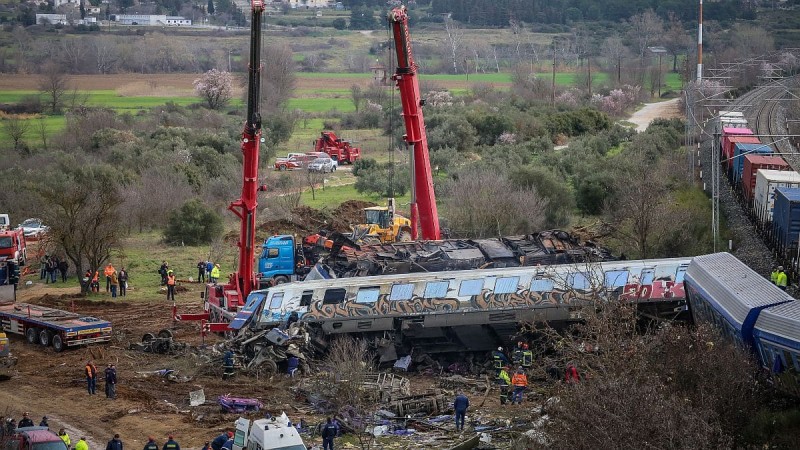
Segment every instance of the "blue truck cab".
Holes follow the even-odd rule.
[[[290,281],[295,274],[297,263],[297,249],[296,242],[293,236],[289,235],[275,235],[269,237],[264,241],[262,253],[258,262],[258,273],[260,282],[265,283],[278,284]]]

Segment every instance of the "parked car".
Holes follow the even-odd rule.
[[[338,165],[336,161],[328,157],[320,157],[312,161],[308,166],[308,171],[327,173],[334,172]]]
[[[293,170],[307,167],[308,164],[317,158],[322,156],[326,156],[326,154],[322,152],[310,152],[306,153],[289,153],[286,158],[277,158],[274,165],[275,169],[282,171],[285,170]]]
[[[33,218],[29,218],[24,221],[19,225],[23,230],[24,236],[27,238],[35,238],[47,233],[50,228],[43,224],[41,219]]]
[[[3,442],[6,450],[68,450],[66,445],[62,439],[56,434],[45,427],[33,426],[35,427],[25,427],[17,428],[16,433],[6,437]]]

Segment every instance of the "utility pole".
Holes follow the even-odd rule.
[[[699,85],[702,81],[702,43],[703,21],[703,0],[699,0],[699,13],[698,36],[697,48],[698,50],[697,76],[696,80]]]
[[[552,100],[552,106],[555,107],[555,103],[556,81],[556,53],[555,38],[553,41],[553,51],[552,49],[553,56],[553,60],[552,83],[552,94],[551,92]]]

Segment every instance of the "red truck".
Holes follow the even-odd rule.
[[[26,265],[26,242],[22,228],[11,229],[7,228],[0,228],[0,260],[11,260],[22,266]]]
[[[320,138],[315,141],[315,151],[325,153],[338,164],[352,164],[360,158],[360,148],[352,146],[350,142],[337,137],[333,131],[323,131]]]
[[[286,158],[277,158],[274,165],[275,169],[281,171],[299,169],[307,167],[309,163],[313,161],[317,158],[326,154],[322,152],[309,152],[305,153],[289,153]]]

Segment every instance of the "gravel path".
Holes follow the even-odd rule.
[[[636,125],[636,132],[644,132],[652,120],[659,118],[671,118],[682,117],[682,112],[679,106],[680,97],[666,101],[651,103],[646,103],[643,107],[632,114],[628,121]]]

